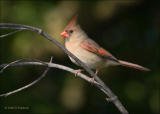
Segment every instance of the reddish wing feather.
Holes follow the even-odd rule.
[[[85,40],[86,41],[84,41],[81,43],[81,47],[91,52],[96,53],[98,52],[98,48],[100,47],[97,46],[92,44]]]
[[[112,57],[112,59],[116,59],[111,55],[113,54],[111,54],[102,48],[95,44],[91,43],[86,40],[81,43],[81,47],[87,50],[96,54],[100,56],[107,57]]]
[[[98,51],[99,54],[103,56],[112,56],[110,53],[102,48],[99,48]]]

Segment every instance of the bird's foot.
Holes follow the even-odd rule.
[[[74,70],[75,73],[75,77],[77,77],[78,73],[82,72],[84,70],[82,69],[76,69],[78,70]]]
[[[89,81],[91,84],[94,83],[95,79],[93,77],[89,79]]]

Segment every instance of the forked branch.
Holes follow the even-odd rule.
[[[0,29],[7,29],[18,30],[4,35],[1,35],[0,38],[5,38],[5,37],[13,34],[20,31],[21,30],[27,30],[37,32],[39,34],[53,43],[62,50],[68,55],[71,57],[78,63],[93,77],[94,77],[95,81],[99,84],[108,97],[107,99],[113,103],[114,103],[114,104],[119,110],[122,114],[128,114],[128,112],[119,100],[117,96],[113,93],[109,87],[105,85],[105,84],[96,74],[81,61],[74,55],[65,48],[58,42],[53,38],[45,33],[45,32],[38,28],[30,26],[20,24],[8,23],[0,23]]]

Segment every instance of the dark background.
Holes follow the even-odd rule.
[[[117,67],[111,67],[102,69],[99,74],[100,78],[104,81],[119,98],[122,103],[131,114],[160,114],[160,107],[159,84],[160,80],[160,41],[159,37],[160,29],[160,7],[159,3],[155,1],[133,0],[121,0],[117,1],[105,0],[97,1],[99,0],[89,1],[57,1],[49,0],[45,1],[15,0],[0,0],[0,22],[9,22],[29,25],[41,28],[50,35],[62,44],[64,44],[64,39],[59,36],[67,24],[74,15],[78,14],[78,20],[81,26],[91,38],[98,42],[101,46],[108,50],[116,57],[120,59],[125,60],[142,65],[151,69],[151,72],[144,72],[119,66]],[[54,113],[65,113],[72,114],[76,113],[119,114],[119,112],[113,104],[105,101],[105,95],[99,90],[90,84],[68,72],[56,69],[51,69],[45,78],[32,87],[5,98],[0,98],[0,114],[11,113],[43,113],[47,114]],[[73,64],[72,64],[66,54],[54,45],[36,33],[28,31],[22,31],[6,38],[0,40],[0,64],[8,63],[21,58],[35,58],[44,61],[49,61],[51,56],[53,56],[53,62],[71,67],[75,69],[80,68]],[[23,67],[17,67],[7,68],[4,72],[0,74],[0,94],[5,93],[23,86],[31,82],[41,75],[41,74],[45,68],[36,66],[25,66]],[[7,107],[27,107],[30,109],[19,110],[21,109],[4,109]],[[0,30],[0,34],[4,34],[10,31],[7,30]]]

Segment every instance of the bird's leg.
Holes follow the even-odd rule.
[[[91,77],[89,82],[93,83],[95,80],[93,76],[92,79]],[[97,67],[96,70],[95,74],[97,75],[99,71],[99,69]]]
[[[75,74],[75,77],[78,76],[76,75],[84,70],[82,69],[76,69],[78,70],[74,70]]]
[[[97,75],[99,71],[99,69],[97,67],[96,70],[95,74]]]

